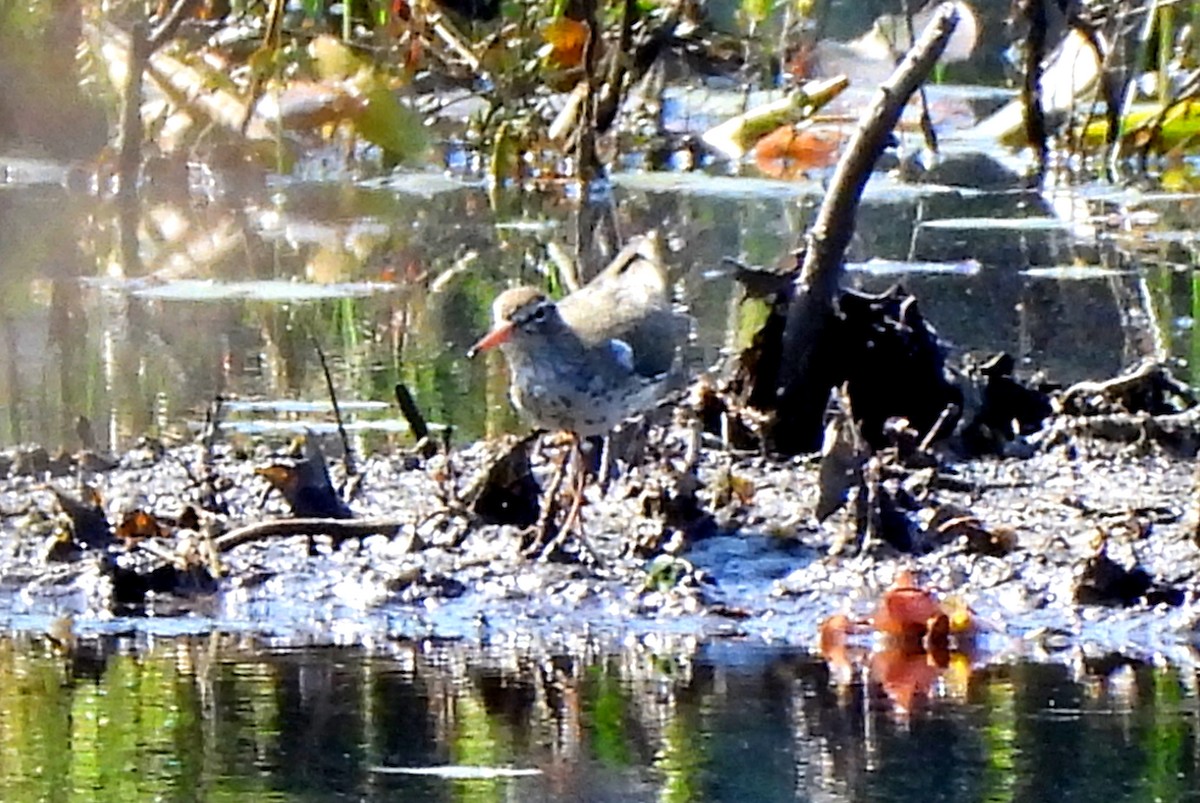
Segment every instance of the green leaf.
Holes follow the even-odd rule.
[[[420,115],[400,102],[396,95],[380,82],[372,81],[369,87],[364,90],[365,109],[355,121],[355,127],[359,134],[385,151],[385,161],[391,164],[420,161],[425,155],[428,145],[428,138],[424,123]]]

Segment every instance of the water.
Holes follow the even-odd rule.
[[[742,305],[725,257],[769,265],[787,264],[820,199],[820,183],[632,174],[620,177],[609,202],[586,207],[551,196],[496,196],[477,186],[428,175],[407,176],[372,187],[298,183],[208,198],[151,193],[133,212],[136,259],[121,245],[129,211],[51,182],[37,183],[38,171],[18,161],[0,197],[0,339],[0,446],[31,442],[77,450],[77,420],[85,415],[102,447],[121,448],[147,432],[186,438],[216,395],[281,402],[230,413],[231,430],[254,433],[331,422],[329,413],[290,410],[285,402],[328,402],[315,343],[327,354],[341,402],[375,402],[349,412],[369,450],[404,440],[391,405],[396,382],[406,383],[431,422],[452,426],[458,443],[519,425],[507,404],[501,361],[466,361],[465,349],[488,326],[488,306],[495,293],[514,280],[559,287],[564,263],[586,277],[603,265],[621,239],[657,227],[665,236],[670,274],[696,319],[692,368],[705,369],[748,337],[757,312]],[[1108,200],[1077,195],[1063,209],[1034,195],[906,185],[882,177],[869,185],[852,246],[847,284],[876,291],[897,280],[918,295],[924,312],[951,346],[952,356],[1005,350],[1016,355],[1025,372],[1041,369],[1059,382],[1108,376],[1145,355],[1172,355],[1187,376],[1193,345],[1193,298],[1182,245],[1162,236],[1179,223],[1164,219],[1133,231],[1118,228],[1128,209],[1171,209],[1153,198]],[[1118,215],[1117,229],[1094,223],[1101,214]]]
[[[1039,664],[1011,659],[945,681],[908,713],[899,713],[876,684],[836,687],[823,661],[802,651],[735,642],[700,645],[651,639],[605,646],[580,638],[559,645],[390,642],[371,647],[273,648],[261,639],[216,635],[168,640],[128,637],[80,640],[67,655],[39,636],[0,638],[0,794],[6,800],[47,799],[679,801],[874,800],[1196,800],[1198,691],[1194,672],[1106,655]]]

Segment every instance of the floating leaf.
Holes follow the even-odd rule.
[[[755,160],[758,167],[764,174],[776,178],[791,179],[811,170],[829,167],[835,163],[841,150],[848,137],[840,127],[826,126],[808,126],[798,127],[790,124],[782,126],[761,139],[755,147]]]
[[[829,79],[810,81],[800,87],[790,91],[786,97],[757,106],[705,132],[702,138],[706,143],[732,159],[740,159],[764,136],[784,125],[797,122],[809,116],[843,91],[850,84],[844,75]]]

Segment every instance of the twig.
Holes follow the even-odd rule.
[[[126,79],[123,91],[117,165],[118,179],[118,194],[123,200],[136,197],[141,155],[143,128],[141,113],[142,95],[142,76],[151,51],[147,37],[147,25],[143,22],[137,22],[132,27],[129,37],[128,61]]]
[[[202,440],[203,451],[202,458],[203,475],[200,481],[195,483],[200,493],[200,503],[203,508],[215,512],[227,512],[227,507],[221,500],[215,481],[216,477],[214,447],[216,439],[220,432],[221,420],[224,410],[224,397],[218,393],[206,411],[205,428]],[[185,464],[185,470],[191,478],[193,476]]]
[[[1047,168],[1048,156],[1047,134],[1044,109],[1042,99],[1041,81],[1043,73],[1042,64],[1046,52],[1048,19],[1044,0],[1022,0],[1021,11],[1029,26],[1025,46],[1025,63],[1021,97],[1024,104],[1026,140],[1037,154],[1037,182],[1039,186],[1044,179]]]
[[[202,443],[204,451],[204,461],[206,465],[213,463],[213,454],[215,443],[221,427],[221,420],[224,410],[224,397],[218,393],[205,411],[205,426],[203,432]]]
[[[200,6],[202,0],[178,0],[175,4],[162,18],[157,28],[148,36],[147,43],[151,53],[160,48],[165,42],[174,37],[183,22],[193,16],[194,11]]]
[[[265,29],[261,49],[263,53],[273,53],[279,50],[281,42],[281,34],[285,9],[287,4],[282,0],[268,0]],[[247,100],[239,128],[243,135],[248,130],[256,106],[266,85],[266,76],[258,71],[254,71],[254,75],[247,93]]]
[[[920,127],[927,148],[932,152],[937,153],[938,149],[937,135],[933,124],[927,94],[923,85],[917,89],[920,107]],[[908,46],[912,47],[916,40],[916,33],[911,4],[906,0],[902,3],[908,37]]]
[[[188,569],[188,562],[180,555],[174,553],[148,540],[142,540],[135,543],[134,547],[163,562],[172,565],[178,569]]]
[[[313,336],[313,343],[323,372],[336,421],[338,431],[343,447],[343,463],[347,479],[354,477],[357,472],[349,440],[340,410],[332,377],[324,352],[318,340]]]
[[[404,383],[398,381],[394,390],[397,403],[401,413],[408,424],[422,457],[427,458],[432,457],[437,451],[437,445],[429,437],[430,431],[427,423],[412,394]]]
[[[621,13],[621,24],[616,48],[612,55],[605,84],[600,90],[595,103],[593,123],[597,132],[603,133],[608,131],[614,121],[622,99],[627,67],[631,60],[624,56],[632,51],[632,35],[634,22],[638,12],[635,0],[624,0]],[[639,76],[634,76],[632,80],[636,81]]]
[[[465,39],[448,20],[438,13],[429,17],[428,23],[438,37],[456,54],[467,64],[477,77],[482,78],[487,77],[480,60],[466,43]]]
[[[584,49],[583,58],[584,79],[587,86],[583,110],[579,122],[579,135],[576,148],[576,177],[584,188],[585,198],[592,181],[599,174],[599,165],[595,147],[596,129],[596,105],[599,86],[597,72],[600,48],[600,24],[598,18],[596,0],[582,0],[582,8],[588,35]]]

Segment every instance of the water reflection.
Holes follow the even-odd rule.
[[[1197,788],[1197,698],[1194,672],[1107,656],[1074,664],[1005,663],[976,671],[960,696],[936,694],[908,716],[899,716],[876,686],[836,687],[823,663],[804,653],[731,642],[707,645],[631,643],[611,651],[587,643],[547,650],[397,642],[372,650],[334,647],[272,650],[249,638],[219,635],[162,641],[109,637],[79,639],[70,648],[25,635],[0,638],[0,795],[7,799],[104,799],[617,800],[824,800],[1183,799]],[[397,768],[472,767],[474,777],[400,774]],[[482,768],[533,768],[538,774],[489,776]]]
[[[145,432],[182,431],[219,394],[247,398],[322,401],[327,397],[313,342],[329,353],[342,400],[391,402],[395,383],[404,381],[432,422],[453,426],[459,442],[515,426],[501,361],[465,361],[463,351],[487,325],[489,300],[506,284],[520,279],[558,288],[565,273],[594,274],[627,236],[658,227],[668,245],[668,267],[696,317],[696,345],[689,357],[698,370],[744,339],[755,312],[744,308],[722,258],[732,255],[757,264],[785,263],[813,214],[821,191],[818,185],[774,183],[770,192],[745,192],[735,182],[620,182],[611,202],[584,206],[548,195],[500,197],[437,179],[426,192],[411,178],[395,187],[300,184],[197,203],[196,196],[148,193],[131,226],[115,205],[48,184],[8,187],[0,196],[0,406],[0,445],[30,441],[75,450],[78,416],[89,418],[101,444],[121,447]],[[1132,249],[1123,237],[1081,242],[1070,227],[1022,225],[1051,212],[1037,196],[909,187],[882,179],[868,188],[849,256],[852,261],[891,260],[887,272],[854,271],[848,283],[874,291],[899,280],[912,290],[955,352],[1006,350],[1061,382],[1106,376],[1145,354],[1191,358],[1194,346],[1193,283],[1177,268],[1178,250]],[[991,215],[1013,220],[1014,229],[965,230],[934,222]],[[1098,264],[1113,269],[1091,277],[1040,268]],[[364,428],[393,414],[365,407],[353,415]],[[375,431],[369,449],[398,437],[393,426]],[[323,418],[280,411],[285,421]]]

